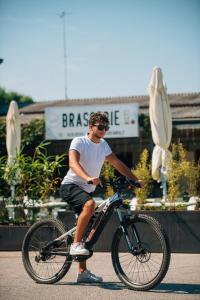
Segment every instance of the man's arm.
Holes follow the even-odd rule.
[[[135,176],[133,174],[129,168],[120,160],[117,157],[114,153],[112,153],[106,157],[106,161],[110,162],[114,168],[118,171],[123,175],[129,178],[130,179],[134,180],[138,180],[139,179]]]
[[[70,150],[69,153],[69,166],[74,172],[75,173],[83,179],[88,182],[88,181],[92,181],[94,185],[96,185],[100,184],[100,182],[99,178],[94,178],[90,177],[80,164],[79,162],[80,160],[80,153],[76,150]]]

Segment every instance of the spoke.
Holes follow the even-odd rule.
[[[125,265],[125,267],[128,266],[127,271],[127,273],[130,267],[132,262],[131,263],[129,258],[129,263]]]
[[[135,267],[137,260],[136,258],[134,262],[133,260],[133,265],[129,273],[130,274],[134,273]],[[132,271],[133,269],[133,273]]]
[[[129,255],[131,253],[127,253],[123,255],[119,254],[121,258],[122,257]]]
[[[136,282],[139,282],[137,281],[138,275],[138,260],[136,260],[137,271],[136,272]]]
[[[149,263],[149,261],[146,265],[149,270],[149,274],[150,272],[152,275],[151,267],[150,269]],[[154,275],[153,274],[153,276],[154,276]]]
[[[30,248],[34,248],[34,249],[38,250],[40,249],[36,247],[31,244],[30,247]]]
[[[155,267],[153,263],[151,262],[153,261],[148,261],[147,266],[148,264],[149,268],[151,268],[152,271],[157,270],[155,271],[156,273],[158,269],[159,271],[160,267],[161,264],[159,264],[159,267]]]
[[[124,259],[120,261],[123,263],[124,263],[128,260],[130,260],[129,256],[128,258],[127,256],[126,259],[122,258]]]
[[[32,242],[34,242],[38,244],[40,244],[42,242],[34,236],[32,239]]]
[[[144,270],[142,271],[143,277],[143,283],[149,282],[146,280],[149,280],[145,278],[147,278],[147,274],[145,268],[145,266],[142,262],[141,264],[141,268]]]
[[[152,263],[156,264],[160,266],[160,263],[159,263],[153,259],[151,259],[151,263]],[[162,259],[161,260],[162,262]]]
[[[139,262],[140,266],[140,271],[141,269],[140,273],[142,278],[142,281],[140,281],[144,283],[145,282],[144,279],[144,268],[143,263]]]

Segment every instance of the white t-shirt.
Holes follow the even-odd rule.
[[[81,137],[77,137],[72,140],[69,150],[77,150],[80,154],[80,164],[89,176],[94,177],[99,177],[101,169],[106,157],[112,153],[111,149],[106,141],[103,139],[100,140],[100,143],[95,143],[90,140],[87,135]],[[96,187],[95,185],[89,184],[83,179],[80,177],[70,168],[68,172],[64,178],[61,184],[69,184],[73,183],[81,187],[85,191],[90,193],[94,191]]]

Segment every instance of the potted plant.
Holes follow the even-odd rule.
[[[195,162],[187,160],[187,152],[181,143],[176,144],[172,144],[172,158],[170,164],[169,172],[168,177],[168,197],[169,201],[173,203],[179,198],[184,202],[184,195],[188,194],[188,197],[197,197],[198,195],[200,184],[200,164],[195,164]]]
[[[140,156],[140,160],[136,167],[132,169],[133,174],[140,180],[142,180],[144,184],[144,186],[141,190],[141,188],[135,188],[135,192],[137,200],[137,204],[139,208],[139,205],[141,209],[146,202],[146,200],[149,195],[152,181],[151,172],[151,166],[149,160],[149,154],[147,149],[144,149]]]
[[[14,221],[16,223],[25,223],[24,208],[24,200],[29,201],[29,203],[32,207],[32,222],[36,221],[35,220],[35,212],[39,209],[35,208],[35,203],[43,203],[48,200],[49,196],[54,192],[59,183],[60,179],[58,175],[58,171],[65,155],[48,156],[47,153],[46,146],[49,144],[44,142],[36,147],[33,157],[29,156],[22,152],[18,155],[14,164],[10,167],[4,166],[4,181],[9,185],[13,180],[14,177],[16,182],[15,191],[15,198],[13,204],[16,204],[17,215]]]

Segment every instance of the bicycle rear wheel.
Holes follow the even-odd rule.
[[[160,283],[166,274],[170,263],[170,249],[168,240],[166,235],[160,224],[153,218],[145,215],[137,215],[133,218],[128,220],[126,226],[129,238],[133,247],[132,251],[129,250],[125,235],[121,228],[117,230],[113,239],[112,248],[112,260],[115,271],[120,280],[126,284],[129,288],[142,291],[152,289],[159,283]],[[139,238],[139,242],[137,239],[134,230],[136,230]]]
[[[69,246],[66,238],[62,243],[56,245],[52,245],[49,249],[43,251],[44,247],[50,242],[65,233],[65,230],[63,225],[60,221],[52,219],[47,220],[43,220],[36,223],[29,229],[24,239],[22,247],[22,257],[24,266],[27,272],[32,279],[39,283],[54,283],[61,279],[68,271],[70,267],[72,262],[71,257],[67,255]],[[66,256],[60,256],[59,253],[60,252],[66,253]],[[51,254],[52,251],[55,254]]]

